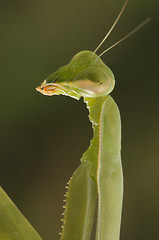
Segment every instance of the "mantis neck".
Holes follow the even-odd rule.
[[[84,102],[86,103],[89,113],[89,118],[92,124],[93,132],[93,137],[90,142],[90,146],[89,147],[83,155],[81,159],[82,164],[83,163],[85,162],[88,164],[88,168],[90,173],[90,175],[96,182],[97,180],[97,175],[98,163],[97,159],[99,158],[100,142],[101,123],[101,116],[102,108],[103,104],[108,96],[104,96],[104,97],[91,98],[87,97],[84,98]]]

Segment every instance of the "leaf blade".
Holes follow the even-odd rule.
[[[0,188],[0,240],[42,240],[42,239],[39,234],[38,234],[27,220],[22,214],[9,197],[1,187]]]

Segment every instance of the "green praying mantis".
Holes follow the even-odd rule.
[[[112,72],[100,58],[103,54],[131,35],[151,20],[147,19],[127,35],[119,41],[100,54],[96,54],[97,51],[107,38],[115,26],[126,6],[126,1],[113,25],[102,41],[94,51],[84,51],[80,52],[73,57],[69,64],[60,68],[46,79],[37,89],[42,94],[51,96],[60,94],[72,97],[78,100],[83,97],[89,111],[89,118],[92,123],[93,131],[94,136],[87,151],[83,154],[80,165],[74,173],[68,184],[68,190],[66,194],[66,200],[65,210],[63,214],[63,223],[61,235],[61,240],[90,240],[95,212],[97,204],[97,217],[96,240],[119,240],[122,207],[123,191],[123,178],[121,160],[121,129],[120,114],[117,105],[110,95],[115,85],[115,80]],[[43,240],[17,208],[0,186],[0,240]]]
[[[89,111],[89,118],[92,123],[94,136],[87,151],[82,156],[80,165],[74,173],[68,184],[68,190],[66,194],[66,204],[65,208],[61,236],[61,240],[90,240],[97,200],[97,217],[96,240],[119,240],[122,207],[123,191],[123,179],[121,159],[121,127],[120,114],[117,106],[110,94],[114,88],[115,82],[114,76],[112,72],[105,64],[100,57],[109,50],[135,32],[151,20],[148,19],[119,41],[100,54],[99,57],[96,53],[97,51],[107,38],[115,26],[125,8],[127,1],[126,1],[117,18],[110,30],[95,50],[94,52],[90,51],[84,51],[77,53],[67,65],[60,68],[46,79],[37,89],[41,93],[49,96],[62,94],[74,98],[78,100],[82,97]]]

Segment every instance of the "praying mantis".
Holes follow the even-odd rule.
[[[60,240],[90,240],[97,201],[97,215],[96,240],[119,240],[122,208],[123,192],[123,177],[121,159],[121,127],[120,114],[117,106],[110,94],[114,88],[115,82],[114,76],[112,72],[101,59],[101,56],[120,42],[124,40],[151,20],[147,19],[127,35],[119,41],[100,54],[96,54],[97,51],[107,38],[112,31],[126,7],[127,1],[126,1],[112,27],[94,52],[90,51],[82,51],[76,54],[71,60],[68,65],[61,67],[47,78],[36,90],[42,93],[49,96],[62,94],[74,98],[78,100],[82,97],[89,111],[89,118],[92,124],[93,131],[94,135],[89,147],[83,155],[81,159],[81,164],[73,174],[68,183],[68,190],[66,194],[65,207],[61,236]]]
[[[63,223],[60,240],[90,240],[95,213],[97,208],[96,240],[119,240],[122,208],[123,192],[123,177],[121,159],[121,127],[120,114],[117,106],[110,94],[113,90],[115,83],[114,76],[112,72],[101,59],[102,55],[134,33],[151,20],[149,18],[120,40],[97,56],[97,51],[105,41],[116,25],[126,6],[127,0],[123,6],[116,20],[102,41],[94,51],[83,51],[76,54],[67,65],[60,68],[48,77],[37,89],[41,93],[49,96],[62,94],[79,100],[82,96],[89,112],[89,118],[92,124],[93,132],[93,138],[88,149],[83,155],[81,159],[81,163],[75,171],[69,181],[67,186],[68,190],[65,196],[64,202],[66,202],[63,219]],[[43,240],[40,236],[17,208],[2,188],[0,186],[0,240]]]

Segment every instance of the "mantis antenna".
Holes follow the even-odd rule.
[[[131,32],[121,39],[105,50],[96,58],[99,58],[111,49],[126,39],[132,35],[136,32],[141,28],[147,24],[147,23],[151,21],[151,18],[149,18],[144,21],[133,30]]]
[[[126,39],[132,35],[145,25],[152,20],[150,19],[152,18],[148,18],[144,21],[133,30],[121,39],[105,50],[95,59],[95,61],[111,49]],[[125,9],[128,2],[128,0],[126,0],[120,12],[112,26],[104,38],[94,51],[93,53],[95,54],[97,51],[105,41],[113,30],[115,26],[118,22],[121,16]]]
[[[114,28],[120,18],[122,14],[125,9],[128,2],[128,0],[126,0],[119,14],[111,28],[108,32],[104,38],[94,51],[95,54],[97,50],[98,50],[108,37]]]

